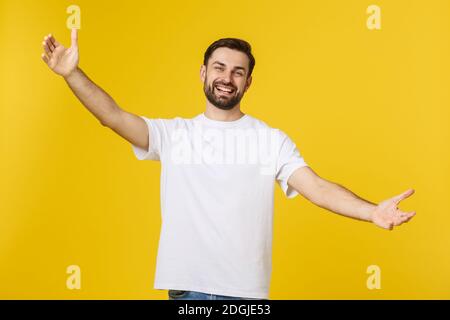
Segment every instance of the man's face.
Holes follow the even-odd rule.
[[[207,66],[202,65],[201,72],[201,79],[204,84],[204,92],[209,102],[218,108],[225,110],[231,109],[239,103],[251,83],[251,77],[247,78],[249,70],[249,59],[245,53],[225,47],[222,47],[215,50],[209,59]]]

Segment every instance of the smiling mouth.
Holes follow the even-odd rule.
[[[234,89],[230,87],[219,85],[217,85],[213,88],[217,89],[215,90],[221,94],[228,95],[228,96],[233,94],[234,93]]]

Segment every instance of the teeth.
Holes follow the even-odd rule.
[[[230,93],[233,91],[231,88],[224,87],[220,86],[216,86],[216,87],[218,90],[223,91]]]

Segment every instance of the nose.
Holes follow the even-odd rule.
[[[226,71],[228,72],[224,72],[223,78],[226,83],[226,84],[230,84],[231,82],[231,71]]]

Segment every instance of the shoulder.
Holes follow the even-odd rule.
[[[253,127],[266,130],[272,134],[274,134],[278,140],[279,141],[284,141],[285,139],[289,139],[288,135],[281,129],[275,126],[273,126],[267,122],[252,116],[249,116],[252,120]]]

